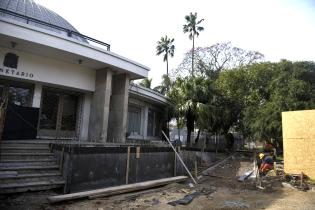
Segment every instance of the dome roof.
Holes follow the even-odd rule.
[[[0,8],[4,10],[28,17],[50,24],[54,25],[73,31],[78,32],[70,23],[60,16],[54,12],[38,4],[32,0],[0,0]],[[48,29],[55,31],[57,30],[54,28],[49,28],[48,26],[44,26],[37,23],[32,23],[32,21],[27,22],[27,20],[20,17],[17,17],[4,12],[3,13],[0,9],[0,16],[9,17],[7,18],[12,18],[19,21],[26,22],[29,24]]]

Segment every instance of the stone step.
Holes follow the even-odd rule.
[[[10,153],[5,152],[1,153],[0,154],[0,160],[7,160],[24,159],[33,159],[37,158],[40,159],[45,158],[49,158],[54,157],[54,154],[52,153],[47,152],[41,153]]]
[[[57,159],[53,157],[49,158],[45,158],[39,157],[41,158],[35,157],[31,159],[30,158],[28,159],[24,159],[26,158],[22,159],[21,158],[19,159],[0,159],[0,163],[9,163],[22,162],[20,163],[27,162],[49,162],[47,163],[52,162],[56,162],[57,160]]]
[[[55,170],[51,172],[42,172],[26,174],[20,174],[16,173],[14,174],[10,174],[7,173],[2,175],[0,171],[0,184],[19,183],[23,183],[39,181],[44,181],[48,178],[60,179],[61,178],[61,174],[60,171],[56,170]]]
[[[20,140],[16,140],[18,141],[14,140],[6,141],[5,140],[1,142],[1,145],[23,145],[25,146],[30,145],[34,145],[43,146],[48,145],[52,142],[48,141],[36,141]]]
[[[13,145],[9,144],[0,144],[0,149],[48,149],[50,148],[49,145],[44,145],[28,144],[11,144]]]
[[[47,162],[35,161],[31,161],[29,162],[0,162],[0,170],[1,168],[12,167],[29,166],[44,166],[53,165],[57,162],[56,161],[52,162],[48,162],[47,164]]]
[[[65,183],[65,182],[63,179],[59,178],[58,179],[52,178],[48,178],[44,181],[37,181],[20,183],[16,183],[0,184],[0,194],[13,193],[30,191],[34,191],[50,189],[62,187]]]
[[[47,165],[24,165],[13,166],[15,165],[7,166],[2,166],[0,167],[0,171],[18,171],[20,173],[28,173],[35,170],[44,170],[59,169],[59,166],[55,164],[51,164]]]
[[[28,148],[1,148],[0,151],[2,153],[50,153],[50,150],[48,148],[42,149],[43,148],[39,149],[33,148],[32,149]]]

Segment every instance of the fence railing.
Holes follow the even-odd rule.
[[[52,24],[39,20],[38,19],[23,15],[7,10],[0,8],[0,13],[2,13],[14,16],[25,20],[28,25],[31,22],[35,23],[55,29],[66,32],[69,37],[76,36],[84,40],[87,40],[97,44],[101,45],[105,47],[107,51],[110,51],[110,44],[108,44],[106,43],[93,38],[82,34],[78,32],[68,29],[62,27],[57,25]]]

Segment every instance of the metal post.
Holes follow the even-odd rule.
[[[180,156],[177,152],[173,145],[172,144],[169,139],[164,132],[163,130],[162,132],[163,134],[172,148],[175,153],[180,161],[184,167],[186,171],[189,175],[195,184],[197,184],[197,183],[188,169],[184,163]]]

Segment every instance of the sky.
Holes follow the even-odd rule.
[[[156,56],[156,46],[161,37],[166,35],[174,39],[175,51],[174,57],[169,59],[169,69],[175,69],[183,59],[185,53],[191,49],[192,43],[187,34],[183,34],[184,17],[191,12],[197,12],[199,19],[206,19],[201,25],[205,29],[196,40],[195,45],[201,47],[210,46],[216,43],[229,42],[234,46],[249,50],[254,50],[263,53],[266,61],[278,61],[283,58],[294,61],[303,60],[310,60],[315,61],[315,0],[193,0],[101,0],[34,0],[38,3],[56,12],[68,21],[81,33],[110,44],[111,51],[142,64],[150,68],[149,78],[153,78],[152,87],[156,86],[160,83],[162,75],[166,73],[166,64],[163,60],[163,56]]]

